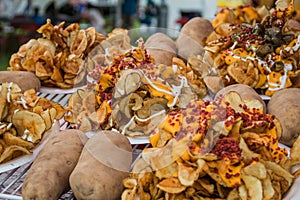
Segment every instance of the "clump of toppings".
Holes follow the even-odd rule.
[[[120,55],[116,55],[110,66],[104,66],[98,65],[89,75],[91,80],[88,85],[86,91],[78,90],[76,94],[73,94],[69,102],[70,115],[65,118],[68,122],[72,123],[75,127],[85,131],[101,129],[115,129],[120,131],[121,133],[132,137],[144,135],[149,135],[152,130],[164,115],[173,109],[182,108],[186,106],[189,100],[187,97],[192,98],[194,95],[186,77],[181,75],[179,71],[171,66],[159,65],[155,65],[153,59],[144,48],[143,41],[139,39],[138,46]],[[97,81],[92,81],[98,79]]]
[[[212,35],[212,39],[208,39],[205,49],[213,54],[214,62],[215,67],[222,79],[225,85],[230,85],[236,83],[246,84],[256,89],[259,93],[271,96],[277,91],[297,84],[293,81],[298,75],[300,70],[297,64],[297,51],[299,51],[300,38],[297,32],[289,31],[286,25],[288,21],[292,18],[293,8],[292,2],[285,7],[278,5],[274,11],[270,11],[262,20],[259,18],[251,23],[246,21],[226,21],[225,24],[215,26],[216,30]],[[238,10],[242,8],[235,8]]]
[[[211,152],[212,153],[216,155],[217,155],[218,159],[228,159],[232,162],[234,163],[242,161],[241,160],[241,156],[242,150],[239,146],[239,141],[235,138],[225,137],[223,137],[218,139],[214,147]]]
[[[253,166],[262,165],[265,169],[264,162],[271,161],[283,167],[282,160],[286,161],[288,158],[287,150],[278,146],[278,134],[282,129],[277,119],[272,115],[266,114],[261,110],[257,100],[243,101],[237,92],[231,92],[222,96],[213,101],[192,100],[187,106],[179,111],[170,112],[166,117],[164,121],[159,124],[157,129],[153,131],[150,137],[150,142],[154,148],[146,151],[145,154],[149,151],[154,154],[152,159],[163,160],[162,163],[167,162],[162,155],[167,156],[162,152],[173,152],[171,158],[180,166],[183,164],[192,167],[199,166],[199,160],[205,160],[205,164],[207,168],[203,168],[202,172],[219,184],[227,188],[234,188],[242,186],[245,174],[244,170]],[[178,173],[178,175],[179,182],[182,178]],[[176,149],[170,151],[171,146]],[[199,173],[195,167],[194,172]],[[156,161],[155,166],[161,161]],[[163,173],[158,169],[158,174]],[[182,168],[178,167],[179,173]],[[149,166],[153,167],[150,161]],[[185,182],[180,182],[184,186]],[[147,163],[147,156],[145,157]],[[204,178],[199,176],[198,178]],[[173,156],[178,155],[178,157]]]

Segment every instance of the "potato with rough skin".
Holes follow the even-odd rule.
[[[62,194],[70,189],[69,182],[69,177],[71,173],[76,165],[81,153],[83,147],[87,140],[86,135],[82,132],[78,130],[72,129],[58,131],[54,136],[49,139],[43,148],[39,153],[36,158],[29,170],[22,187],[22,198],[25,200],[55,200],[59,198]]]
[[[172,61],[173,57],[176,57],[177,50],[176,43],[167,35],[163,33],[157,33],[153,34],[146,40],[145,45],[146,48],[149,53],[154,59],[156,64],[164,64],[169,66],[172,65]]]
[[[264,112],[266,112],[266,105],[262,98],[254,89],[247,85],[241,84],[233,84],[235,85],[230,85],[225,87],[218,91],[215,95],[215,99],[219,97],[220,95],[224,95],[230,92],[230,91],[234,91],[240,94],[242,100],[247,100],[254,99],[258,100],[261,104]]]
[[[300,134],[300,130],[299,126],[300,122],[300,88],[289,88],[287,89],[281,90],[275,93],[271,98],[267,105],[267,109],[268,113],[274,115],[279,121],[282,127],[282,135],[280,139],[280,142],[286,145],[291,147],[297,138]]]
[[[200,17],[193,17],[195,18],[190,19],[182,28],[176,42],[178,53],[179,56],[185,59],[192,55],[198,55],[204,53],[204,51],[203,47],[207,38],[213,31],[214,30],[212,25],[210,21],[207,19]]]
[[[20,88],[23,92],[30,89],[35,89],[35,91],[39,91],[41,84],[40,80],[34,75],[34,73],[26,71],[0,71],[0,83],[11,82],[16,83]]]
[[[120,199],[123,188],[122,184],[122,180],[128,176],[132,159],[132,150],[131,145],[127,137],[119,133],[111,131],[101,131],[94,134],[85,145],[79,160],[70,177],[70,186],[77,200],[101,200]]]

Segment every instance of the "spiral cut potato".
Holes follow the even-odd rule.
[[[281,125],[273,115],[266,114],[258,108],[261,103],[257,100],[243,101],[238,93],[230,92],[212,101],[192,100],[185,109],[171,112],[165,118],[150,135],[151,148],[147,148],[142,151],[142,157],[135,163],[131,175],[123,180],[124,190],[122,196],[122,200],[145,199],[213,199],[281,199],[291,186],[296,176],[291,173],[291,167],[299,163],[299,138],[292,148],[290,158],[287,149],[278,146],[279,135],[281,134]]]
[[[293,1],[285,0],[276,1],[276,8],[268,10],[264,7],[254,9],[250,6],[239,7],[235,9],[224,9],[217,13],[216,17],[212,23],[214,26],[214,32],[207,38],[205,49],[212,56],[214,69],[219,73],[216,75],[221,77],[225,86],[237,83],[248,85],[255,89],[261,94],[271,96],[276,92],[285,88],[292,87],[299,87],[299,75],[300,71],[298,63],[299,62],[300,42],[299,28],[299,22],[292,20],[294,10]],[[298,26],[294,26],[295,22]]]
[[[20,46],[19,50],[10,57],[8,70],[13,71],[29,71],[35,74],[41,81],[42,85],[63,88],[72,88],[77,85],[85,84],[87,69],[84,64],[89,52],[106,38],[101,34],[96,32],[95,28],[91,27],[84,30],[80,28],[78,24],[74,23],[64,28],[64,21],[58,25],[52,25],[50,20],[48,19],[46,24],[42,25],[37,31],[42,37],[30,40],[26,43]]]
[[[13,83],[2,83],[0,86],[0,163],[3,163],[22,155],[31,153],[35,146],[37,146],[42,139],[45,132],[52,128],[54,121],[62,118],[66,111],[64,107],[45,98],[38,97],[34,89],[32,89],[22,92],[18,85]]]

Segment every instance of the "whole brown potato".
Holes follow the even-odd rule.
[[[69,177],[71,173],[76,165],[84,145],[87,140],[87,138],[84,133],[78,130],[68,129],[69,130],[58,131],[54,136],[49,139],[43,148],[39,153],[37,157],[30,168],[22,186],[22,198],[25,200],[55,200],[59,198],[62,194],[70,189],[69,182]]]
[[[163,33],[156,33],[154,34],[153,34],[146,40],[145,45],[146,48],[149,53],[154,59],[156,64],[164,64],[169,66],[172,65],[172,58],[177,56],[177,48],[174,40],[173,40],[167,35]]]
[[[123,189],[122,180],[128,176],[132,159],[132,150],[131,145],[127,137],[119,133],[111,131],[100,131],[90,138],[83,150],[77,165],[76,166],[69,179],[72,190],[77,200],[90,200],[94,199],[101,200],[120,199]]]
[[[247,85],[241,84],[234,84],[225,87],[218,91],[215,96],[215,99],[219,97],[220,95],[224,95],[231,91],[235,91],[241,95],[242,100],[252,99],[256,99],[257,100],[262,104],[263,110],[265,112],[267,111],[265,102],[263,100],[259,94],[251,87]]]
[[[178,53],[179,56],[185,59],[186,59],[191,55],[198,55],[203,53],[204,52],[203,47],[207,38],[213,31],[214,30],[212,25],[210,21],[207,19],[200,17],[195,17],[191,19],[181,28],[179,36],[176,41]]]
[[[300,125],[299,127],[300,121],[300,88],[289,88],[287,89],[281,90],[275,93],[271,98],[267,105],[267,109],[268,113],[274,115],[279,121],[282,127],[282,135],[280,139],[280,142],[286,145],[291,147],[299,135],[300,133]]]
[[[29,89],[35,89],[35,91],[39,91],[41,84],[40,80],[31,72],[27,71],[0,71],[0,83],[11,82],[13,82],[17,84],[23,92]]]

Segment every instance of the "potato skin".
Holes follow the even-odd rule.
[[[0,71],[0,83],[10,82],[14,82],[15,83],[19,86],[22,91],[25,91],[29,89],[35,89],[35,91],[39,91],[41,84],[40,80],[31,72],[25,71]]]
[[[251,99],[255,99],[261,102],[263,106],[264,110],[262,111],[267,112],[267,108],[265,103],[259,94],[251,87],[247,85],[241,84],[232,84],[234,85],[230,85],[223,88],[216,93],[215,98],[216,98],[221,95],[224,95],[231,91],[235,91],[240,94],[241,98],[244,100]]]
[[[149,53],[154,59],[156,64],[162,64],[170,66],[172,65],[172,58],[177,56],[177,49],[175,41],[174,41],[167,35],[163,33],[154,33],[146,40],[145,45],[146,48]]]
[[[176,41],[176,42],[178,53],[179,56],[187,60],[189,56],[194,55],[198,55],[204,53],[204,51],[203,47],[207,38],[213,31],[214,30],[212,25],[211,22],[207,19],[200,17],[195,17],[191,19],[181,28],[179,36]]]
[[[271,98],[267,105],[267,109],[268,113],[274,115],[279,121],[282,127],[282,135],[280,139],[281,143],[291,147],[299,135],[300,133],[300,88],[286,88],[288,89],[281,90],[275,93]]]
[[[132,160],[132,150],[131,145],[127,137],[121,134],[110,131],[102,131],[95,134],[86,144],[78,162],[70,177],[70,186],[77,200],[103,200],[120,199],[122,191],[123,191],[122,180],[128,176],[130,167]]]
[[[55,200],[59,198],[62,194],[70,189],[69,182],[69,177],[77,163],[83,147],[87,139],[84,133],[78,130],[68,129],[69,130],[58,131],[54,136],[49,139],[43,148],[39,153],[36,158],[29,170],[22,187],[22,196],[24,200]]]

